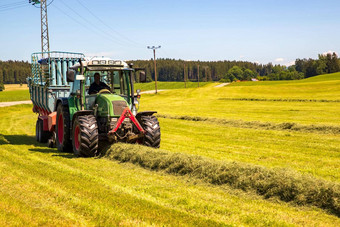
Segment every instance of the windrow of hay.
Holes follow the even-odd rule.
[[[340,100],[336,100],[320,99],[292,99],[286,98],[288,99],[282,98],[276,98],[278,99],[272,98],[273,99],[267,98],[220,98],[217,100],[235,101],[265,101],[290,102],[329,102],[336,103],[340,102]]]
[[[340,134],[340,126],[322,125],[317,125],[313,124],[309,125],[304,125],[291,122],[276,123],[268,122],[251,121],[233,120],[224,119],[212,118],[193,116],[174,116],[158,114],[157,116],[160,118],[175,119],[179,120],[198,121],[202,121],[225,125],[233,127],[242,128],[252,128],[256,129],[275,130],[282,130],[295,131],[315,133],[326,134]]]
[[[303,175],[291,170],[283,169],[270,169],[259,166],[236,162],[223,162],[199,156],[194,156],[181,153],[174,153],[164,150],[158,150],[144,146],[127,144],[114,144],[101,156],[108,159],[136,164],[144,168],[156,171],[165,171],[166,173],[178,175],[185,175],[216,185],[228,185],[234,188],[257,193],[267,199],[274,197],[286,202],[291,202],[301,206],[306,205],[311,205],[328,211],[340,217],[340,185],[324,180],[315,178],[310,175]]]

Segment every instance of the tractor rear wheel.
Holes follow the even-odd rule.
[[[73,125],[73,129],[72,140],[74,154],[77,156],[88,157],[93,157],[98,155],[99,154],[98,149],[98,128],[96,118],[92,115],[87,115],[83,116],[78,116],[75,120]]]
[[[142,126],[145,131],[144,144],[145,145],[150,147],[159,148],[160,146],[161,135],[160,128],[158,120],[155,116],[141,116],[141,122],[140,122]]]
[[[41,143],[46,143],[48,140],[52,135],[49,131],[44,131],[43,128],[43,121],[40,119],[38,119],[36,123],[36,140]]]
[[[59,104],[57,108],[56,130],[56,143],[57,147],[60,152],[72,152],[72,144],[70,138],[70,121],[69,110],[67,106],[63,106],[62,104]]]

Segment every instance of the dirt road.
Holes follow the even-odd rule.
[[[24,104],[32,104],[31,100],[27,100],[25,101],[21,101],[5,102],[0,102],[0,108],[2,107],[6,107],[15,105]]]

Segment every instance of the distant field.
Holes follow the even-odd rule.
[[[131,155],[127,150],[118,153],[113,145],[111,152],[117,158],[75,158],[72,154],[60,153],[34,141],[35,114],[31,110],[31,105],[25,105],[2,108],[0,112],[0,177],[4,183],[0,185],[0,225],[52,225],[165,226],[340,226],[340,206],[339,202],[340,178],[339,168],[340,158],[340,101],[340,73],[296,81],[248,82],[235,83],[219,88],[214,87],[217,83],[211,83],[199,88],[178,89],[184,84],[164,84],[162,89],[172,89],[158,94],[145,94],[141,96],[140,110],[158,110],[162,136],[161,150],[151,150],[130,146],[136,155],[143,154],[143,158]],[[208,160],[224,163],[228,166],[239,166],[224,176],[232,177],[222,184],[218,180],[225,175],[214,176],[209,167],[203,165],[193,169],[188,160],[204,163]],[[296,179],[306,179],[310,182],[322,182],[319,184],[302,185]],[[145,90],[153,89],[153,83],[140,85]],[[305,197],[312,191],[320,193],[308,197],[307,202]],[[265,185],[262,192],[253,185]],[[287,192],[287,195],[276,195],[277,191]],[[168,163],[172,163],[171,170],[166,170]],[[163,164],[163,169],[155,168]],[[278,175],[283,177],[271,180]]]
[[[141,108],[146,109],[157,109],[160,114],[165,114],[179,116],[195,116],[239,120],[246,121],[275,122],[279,123],[286,122],[305,124],[315,124],[338,125],[340,121],[339,110],[340,112],[340,73],[323,76],[294,82],[290,81],[256,82],[247,82],[233,83],[224,87],[216,88],[214,84],[209,84],[202,88],[184,89],[173,91],[164,91],[156,95],[142,95],[141,104]],[[171,102],[171,108],[168,107]],[[325,80],[321,80],[324,76]]]
[[[161,90],[174,89],[182,89],[186,87],[186,88],[194,88],[198,87],[198,84],[197,82],[187,82],[185,87],[185,82],[164,82],[158,81],[157,84],[157,89]],[[155,90],[155,82],[151,82],[149,83],[136,83],[135,85],[135,89],[141,89],[142,91],[151,90]],[[211,82],[200,82],[199,85],[201,87],[203,87],[207,85],[208,84],[214,84]]]
[[[14,85],[10,84],[12,85],[5,85],[5,90],[0,92],[0,102],[4,102],[17,101],[29,100],[30,99],[29,95],[29,91],[27,85],[25,84],[21,85],[23,86],[18,85]]]

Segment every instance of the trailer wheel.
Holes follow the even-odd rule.
[[[72,140],[74,154],[77,156],[88,157],[93,157],[98,155],[99,154],[98,149],[98,128],[96,118],[92,115],[87,115],[83,116],[78,116],[75,120],[73,125],[73,129]]]
[[[70,139],[70,123],[69,110],[67,106],[62,106],[64,105],[59,104],[57,108],[56,130],[56,141],[57,147],[60,152],[72,152],[72,145]]]
[[[41,143],[46,143],[48,140],[52,135],[49,131],[44,131],[43,128],[43,121],[40,119],[38,119],[36,123],[36,140]]]
[[[158,119],[154,116],[141,116],[141,124],[144,130],[145,130],[144,145],[151,147],[158,148],[160,147],[161,134]]]
[[[36,122],[36,141],[40,142],[40,120],[39,118]]]

